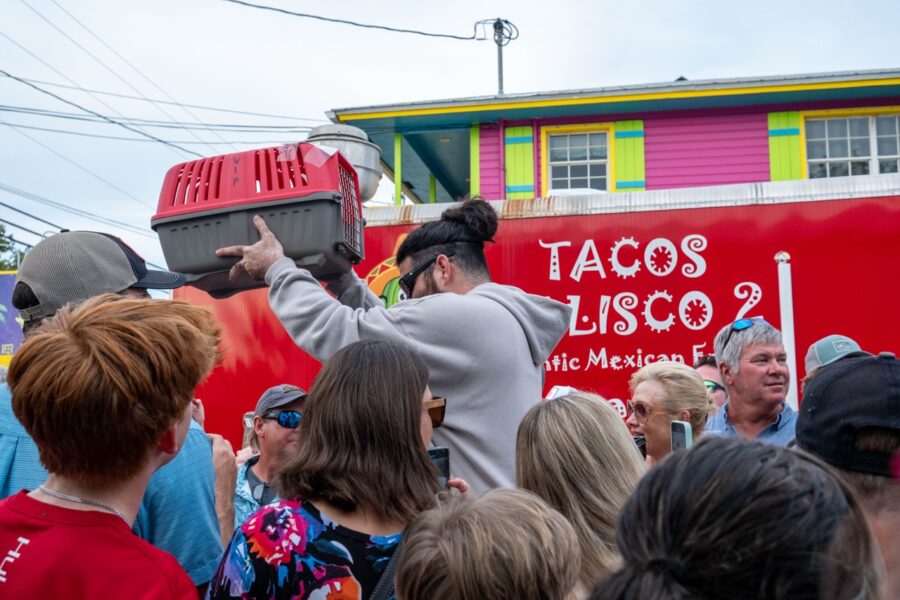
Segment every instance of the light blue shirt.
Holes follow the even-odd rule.
[[[211,443],[201,427],[192,421],[183,447],[172,461],[157,471],[151,478],[133,529],[135,533],[155,546],[173,555],[197,586],[211,580],[223,553],[217,516],[215,510],[214,483]],[[24,489],[34,489],[46,480],[47,472],[40,463],[38,448],[12,412],[10,388],[5,384],[0,384],[0,498],[4,498]]]
[[[255,455],[242,464],[237,473],[234,500],[235,519],[234,523],[235,529],[239,528],[261,505],[253,496],[247,476],[247,470],[259,461],[259,455]],[[272,502],[279,501],[277,495]]]
[[[774,422],[759,433],[756,438],[758,441],[777,446],[787,446],[795,437],[797,414],[787,403],[783,403],[781,411]],[[704,435],[723,437],[742,437],[728,420],[727,411],[730,403],[726,402],[707,423],[704,430]]]

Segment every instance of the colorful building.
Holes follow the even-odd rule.
[[[332,110],[329,115],[333,121],[361,127],[382,150],[383,166],[395,182],[395,199],[399,203],[401,191],[415,202],[449,202],[469,194],[489,199],[542,197],[557,194],[562,190],[590,188],[604,193],[812,178],[866,176],[900,171],[900,69],[771,77],[694,81],[557,92],[514,94]]]

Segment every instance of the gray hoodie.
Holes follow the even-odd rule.
[[[466,479],[478,495],[493,487],[515,486],[515,443],[518,425],[528,409],[541,399],[544,362],[568,328],[571,309],[566,305],[545,297],[528,294],[514,287],[488,283],[481,284],[465,294],[441,293],[402,302],[387,309],[352,271],[328,286],[333,298],[308,271],[296,267],[288,257],[273,264],[266,274],[270,306],[294,341],[318,360],[325,361],[339,349],[358,340],[379,339],[410,343],[422,356],[430,370],[429,384],[434,395],[448,398],[444,425],[433,433],[434,444],[449,447],[452,475]]]

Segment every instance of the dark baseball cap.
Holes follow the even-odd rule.
[[[285,405],[299,399],[303,399],[308,395],[305,391],[296,386],[288,384],[282,384],[272,387],[266,390],[259,399],[253,414],[256,415],[263,415],[271,410]]]
[[[149,289],[172,289],[185,285],[185,276],[176,272],[147,269],[145,260],[119,238],[105,233],[82,231],[63,231],[39,242],[25,257],[18,270],[16,281],[27,284],[39,302],[36,306],[18,308],[25,322],[51,316],[64,306],[107,293],[117,293],[131,287]]]
[[[799,446],[838,468],[888,477],[892,475],[891,462],[898,449],[885,452],[865,447],[860,443],[863,436],[881,433],[900,439],[900,362],[894,354],[885,352],[878,355],[842,359],[818,369],[805,387],[803,402],[796,422],[796,439]]]

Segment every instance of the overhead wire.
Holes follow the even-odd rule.
[[[21,214],[32,219],[40,222],[46,225],[53,227],[58,230],[62,230],[63,227],[28,212],[12,206],[6,203],[0,202],[0,206],[7,208],[13,211]]]
[[[4,32],[0,30],[0,35],[16,46],[24,52],[73,85],[78,85],[76,82],[28,49]],[[122,116],[117,109],[94,94],[87,92],[93,99],[120,116]],[[176,147],[169,146],[169,148],[179,159],[183,158],[183,154],[178,153]],[[11,78],[16,79],[40,90],[40,88],[15,76],[7,75]],[[49,93],[43,90],[45,93]]]
[[[62,211],[107,225],[122,228],[136,234],[153,239],[157,239],[155,234],[151,233],[144,229],[134,225],[99,215],[95,213],[72,207],[62,203],[17,188],[0,182],[0,189],[14,195],[37,202],[41,204],[55,208]]]
[[[216,129],[229,132],[289,132],[296,133],[309,131],[312,127],[301,125],[267,125],[224,123],[198,123],[174,121],[167,121],[122,116],[116,120],[123,123],[143,126],[176,129]],[[0,104],[0,112],[11,112],[80,121],[109,124],[107,119],[78,113],[39,108]]]
[[[223,1],[254,8],[264,10],[280,13],[292,16],[317,20],[353,26],[363,28],[381,30],[398,33],[414,34],[428,37],[452,39],[466,41],[487,39],[477,37],[477,30],[478,24],[475,25],[474,32],[472,36],[461,36],[457,35],[428,32],[417,30],[370,24],[363,23],[349,20],[326,17],[307,13],[301,13],[280,8],[252,3],[241,0],[223,0]]]
[[[25,0],[20,0],[20,2],[32,11],[40,18],[87,55],[91,58],[98,64],[137,94],[142,95],[142,92],[89,50],[71,36],[47,17],[33,7]],[[154,104],[153,106],[163,114],[171,119],[175,118],[162,107]],[[193,132],[188,132],[199,141],[204,141]]]
[[[39,145],[66,162],[70,164],[132,200],[148,208],[154,209],[154,206],[139,198],[74,160],[59,152],[50,146],[8,123],[4,120],[0,118],[0,124],[9,126],[17,133]]]
[[[119,126],[133,132],[149,138],[172,148],[174,148],[193,156],[202,157],[202,155],[177,145],[165,141],[153,135],[143,131],[82,106],[72,101],[66,99],[35,84],[31,83],[4,70],[0,68],[0,74],[3,74],[42,93],[55,98],[63,102],[90,114],[99,117],[108,122]]]
[[[0,223],[3,223],[21,230],[33,235],[37,236],[42,239],[47,236],[43,234],[10,221],[0,218]]]
[[[14,243],[24,246],[30,249],[32,249],[34,246],[25,242],[15,239],[14,237],[3,234],[0,234],[0,238],[2,238]]]
[[[9,127],[57,133],[92,138],[145,143],[154,143],[153,140],[142,138],[106,135],[60,129],[42,127],[7,122],[4,123]],[[234,140],[222,142],[213,141],[211,142],[200,142],[188,140],[168,140],[174,143],[181,144],[204,144],[209,145],[232,144],[255,145],[275,144],[292,143],[292,141],[278,140]]]
[[[200,120],[196,115],[173,97],[165,90],[105,41],[90,28],[83,23],[70,12],[63,7],[57,0],[51,0],[57,7],[90,35],[105,47],[142,78],[170,100],[174,104],[180,108],[187,114],[198,121]],[[162,109],[158,104],[154,102],[132,86],[130,86],[146,101],[152,102],[165,114],[174,120],[174,117]],[[210,133],[222,142],[229,143],[214,131]]]
[[[100,90],[30,78],[22,78],[28,81],[34,83],[48,86],[94,93],[95,94],[133,100],[151,102],[159,104],[174,105],[184,108],[185,107],[194,108],[208,111],[268,118],[288,119],[292,120],[315,123],[331,123],[326,119],[317,119],[277,114],[229,109],[204,105],[192,104],[149,98]]]

